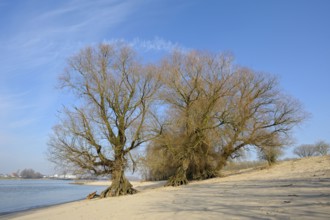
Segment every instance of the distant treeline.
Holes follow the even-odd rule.
[[[32,169],[25,169],[21,171],[17,171],[16,173],[13,173],[13,176],[26,179],[34,179],[43,178],[43,175],[41,173],[37,172]]]

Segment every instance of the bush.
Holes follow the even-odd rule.
[[[323,156],[323,155],[327,155],[330,149],[330,145],[327,143],[323,141],[320,141],[316,143],[314,147],[315,147],[315,150],[317,154]]]
[[[268,162],[268,165],[270,165],[274,164],[283,153],[282,148],[280,147],[263,147],[262,149],[261,147],[258,153],[258,156],[260,160],[264,160]]]

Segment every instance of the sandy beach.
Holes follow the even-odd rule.
[[[138,194],[114,198],[87,200],[61,205],[0,217],[0,219],[35,220],[60,220],[69,219],[73,220],[108,219],[141,219],[146,220],[157,219],[330,219],[330,156],[315,157],[282,162],[270,168],[248,171],[225,177],[190,183],[189,185],[178,187],[161,187],[165,182],[133,182],[134,187],[140,191]],[[109,184],[102,182],[95,182],[90,184]]]

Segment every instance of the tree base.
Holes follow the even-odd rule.
[[[178,172],[173,176],[169,178],[169,179],[165,185],[166,186],[179,186],[188,184],[188,180],[186,175],[186,171],[184,169],[180,168],[179,168]]]
[[[174,186],[172,187],[184,185],[188,184],[188,180],[187,179],[177,178],[174,176],[170,178],[165,185],[166,186]]]
[[[190,161],[187,159],[182,159],[181,164],[182,165],[178,167],[175,174],[171,177],[169,179],[165,185],[166,186],[179,186],[188,184],[187,174],[187,170],[189,166]]]
[[[109,187],[100,194],[101,199],[102,198],[109,197],[121,196],[124,195],[134,194],[138,192],[137,190],[133,188],[132,184],[126,179],[122,179],[121,181],[113,181],[110,187]]]

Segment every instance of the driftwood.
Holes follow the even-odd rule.
[[[96,194],[96,190],[95,192],[89,194],[86,198],[87,199],[93,199],[99,197],[99,196],[100,195]]]

